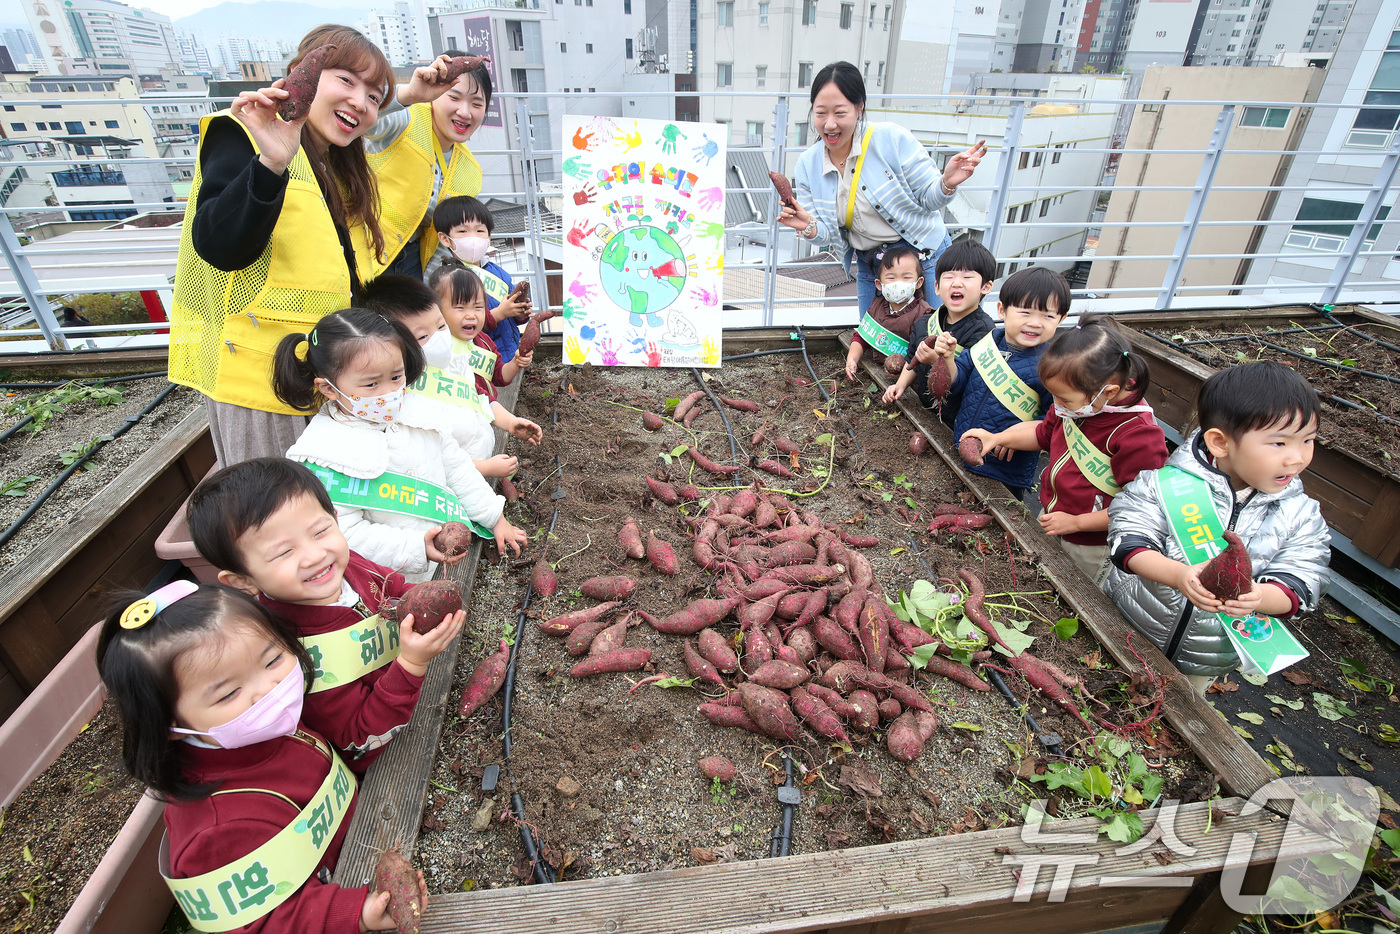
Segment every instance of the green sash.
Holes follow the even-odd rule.
[[[1082,474],[1091,484],[1109,496],[1115,496],[1122,491],[1122,487],[1117,483],[1113,475],[1109,457],[1091,443],[1073,419],[1061,419],[1069,453]]]
[[[313,683],[308,693],[312,694],[351,683],[388,664],[398,657],[400,649],[398,627],[386,624],[381,616],[376,614],[348,627],[332,632],[305,637],[299,640],[306,648],[314,664]]]
[[[971,350],[973,364],[987,386],[1006,409],[1022,421],[1032,420],[1039,415],[1040,403],[1039,396],[1013,371],[997,347],[992,332],[988,332]]]
[[[408,391],[420,394],[435,400],[479,412],[488,418],[492,418],[489,400],[476,391],[474,377],[462,377],[431,366],[425,368],[419,379],[407,387]]]
[[[862,320],[856,332],[867,343],[878,351],[886,355],[898,354],[902,356],[907,355],[909,346],[908,341],[900,337],[875,321],[873,314],[867,313]]]
[[[381,511],[423,519],[436,524],[456,521],[464,523],[477,535],[488,540],[494,538],[492,532],[466,515],[456,495],[450,491],[427,481],[387,471],[376,478],[355,478],[317,464],[307,463],[307,467],[325,486],[334,505],[347,508]]]
[[[495,299],[498,304],[509,295],[511,288],[503,279],[481,266],[467,264],[467,268],[473,272],[481,282],[488,296]]]
[[[451,352],[454,357],[464,355],[468,356],[468,365],[473,372],[481,376],[489,383],[493,380],[496,362],[498,355],[471,342],[464,341],[454,336],[451,345]]]
[[[1193,566],[1213,558],[1223,550],[1224,526],[1216,512],[1209,488],[1201,478],[1175,467],[1165,467],[1156,472],[1155,478],[1174,537],[1186,556],[1186,563]],[[1215,614],[1240,659],[1244,672],[1270,674],[1308,657],[1309,653],[1280,620],[1256,613],[1242,619],[1221,614]]]
[[[928,332],[928,336],[935,338],[946,332],[939,322],[939,310],[935,309],[929,317]],[[955,342],[954,353],[955,356],[962,353],[965,348],[959,343]]]
[[[169,836],[162,840],[159,855],[159,869],[192,927],[202,932],[222,932],[250,924],[274,910],[302,887],[313,875],[324,854],[324,850],[336,834],[354,799],[355,781],[347,767],[328,745],[318,739],[316,744],[331,760],[328,774],[306,806],[302,808],[294,821],[252,852],[217,869],[194,877],[179,879],[169,877]],[[257,789],[231,789],[223,793]]]

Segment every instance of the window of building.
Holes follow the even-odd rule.
[[[1021,151],[1018,162],[1018,169],[1023,169],[1027,168],[1029,164],[1030,154],[1028,151]]]
[[[86,129],[81,121],[66,121],[65,128],[68,133],[75,135],[86,134]]]
[[[1057,144],[1051,154],[1051,163],[1052,165],[1060,163],[1061,158],[1061,145]]]
[[[630,15],[632,12],[632,0],[624,0],[624,14]]]
[[[567,53],[567,43],[563,42],[559,43],[561,53]]]
[[[587,54],[591,54],[594,52],[593,43],[586,43],[585,50]]]
[[[1141,107],[1142,111],[1146,113],[1152,113],[1159,112],[1161,108],[1161,104],[1143,104]]]
[[[748,138],[748,143],[761,144],[765,124],[761,121],[747,121],[746,133]]]
[[[15,112],[15,105],[3,105],[4,112]]]
[[[1040,167],[1044,161],[1044,152],[1042,149],[1038,149],[1034,152],[1033,167]]]
[[[766,87],[766,76],[767,66],[756,66],[755,73],[756,88],[762,88]]]
[[[1245,107],[1240,120],[1240,127],[1247,127],[1284,128],[1287,124],[1291,109],[1287,108],[1261,107]]]
[[[809,145],[810,124],[806,122],[802,122],[795,125],[795,131],[796,145],[799,147],[805,147]]]
[[[1013,224],[1016,222],[1017,208],[1014,206],[1010,208],[1009,207],[1006,219],[1006,224]]]
[[[869,78],[870,66],[871,62],[867,59],[864,63],[863,72],[863,76],[866,80]]]
[[[816,16],[817,0],[803,0],[802,25],[815,25],[816,21]]]
[[[627,38],[625,41],[625,58],[630,60],[634,58],[633,49],[633,39]]]
[[[813,76],[813,62],[800,62],[799,67],[798,84],[799,88],[806,88],[810,87]]]
[[[588,93],[593,94],[591,93],[596,93],[596,87],[589,87],[588,89]]]
[[[841,29],[849,29],[852,27],[854,3],[842,3],[840,7],[840,12],[839,25]]]
[[[733,63],[716,63],[716,87],[731,87],[733,83],[732,76]]]
[[[1040,202],[1040,206],[1038,216],[1043,218],[1047,216],[1051,203],[1051,199],[1045,199]]]
[[[1293,226],[1285,242],[1288,247],[1325,252],[1340,252],[1353,230],[1362,208],[1362,203],[1305,197],[1300,206]],[[1381,223],[1375,223],[1370,229],[1365,238],[1368,243],[1374,241],[1380,235]],[[1390,208],[1382,205],[1378,214],[1378,221],[1387,218]]]
[[[761,2],[758,7],[759,11],[759,25],[769,25],[769,8],[770,4],[767,2]]]
[[[1389,145],[1391,132],[1395,130],[1400,113],[1400,51],[1385,51],[1363,100],[1364,105],[1389,105],[1359,110],[1354,120],[1352,129],[1347,138],[1346,146],[1362,148],[1384,148]],[[1396,37],[1393,33],[1390,45],[1396,46]]]
[[[1020,218],[1021,222],[1027,222],[1030,216],[1032,204],[1028,202],[1021,207]]]
[[[13,131],[18,132],[25,132],[27,129],[26,124],[21,122],[15,122],[10,124]]]
[[[717,25],[722,27],[725,26],[733,26],[734,6],[734,2],[721,2],[717,4]]]
[[[877,77],[876,82],[877,86],[882,86],[885,67],[885,62],[879,62],[877,68]]]
[[[119,122],[115,120],[105,120],[105,126],[108,128],[115,129],[119,128]]]

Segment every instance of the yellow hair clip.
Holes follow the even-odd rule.
[[[158,614],[180,599],[197,591],[198,585],[189,581],[175,581],[158,589],[148,596],[139,599],[130,604],[123,612],[119,620],[120,627],[129,630],[139,629],[148,623]]]
[[[307,340],[303,339],[297,343],[294,349],[294,354],[297,360],[302,361],[306,361],[309,351],[309,344]]]

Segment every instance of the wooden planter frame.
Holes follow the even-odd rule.
[[[989,932],[1068,934],[1166,922],[1165,934],[1231,931],[1242,917],[1223,902],[1220,884],[1230,838],[1236,830],[1258,834],[1245,874],[1246,889],[1271,875],[1275,861],[1322,851],[1283,847],[1284,819],[1267,808],[1243,817],[1243,800],[1276,777],[1256,752],[1181,677],[1168,682],[1163,714],[1234,797],[1180,808],[1174,826],[1183,840],[1199,847],[1191,858],[1169,857],[1159,840],[1130,856],[1097,835],[1097,820],[1058,822],[1046,834],[1093,832],[1096,842],[1071,849],[1094,866],[1080,870],[1062,900],[1050,901],[1051,872],[1041,871],[1028,901],[1016,902],[1015,860],[1036,853],[1071,852],[1046,838],[1028,844],[1017,827],[780,858],[596,879],[551,886],[519,886],[433,897],[422,922],[424,934],[493,934],[504,929],[520,934],[598,931],[607,934],[794,934],[821,931],[837,934],[916,934],[949,925],[986,924]],[[344,885],[365,884],[381,849],[394,844],[413,851],[459,647],[456,643],[431,663],[412,722],[368,772],[335,877]],[[952,450],[950,433],[916,404],[903,401],[899,406],[1026,554],[1040,561],[1060,595],[1118,664],[1130,674],[1142,666],[1127,644],[1131,628],[1110,602],[999,486],[967,473]],[[795,345],[787,328],[730,333],[728,342],[759,351]],[[808,350],[827,353],[847,345],[848,336],[823,328],[807,334]],[[1155,647],[1139,637],[1131,645],[1154,670],[1170,676],[1175,670]],[[480,555],[479,542],[453,575],[470,591]],[[1129,889],[1105,888],[1104,879],[1127,874],[1144,881]],[[867,362],[866,371],[882,388],[889,381]],[[1221,820],[1230,833],[1206,833],[1211,822]],[[1160,812],[1141,812],[1149,830]]]
[[[1400,568],[1400,473],[1354,453],[1334,439],[1330,442],[1317,441],[1313,461],[1302,477],[1308,494],[1320,502],[1324,518],[1335,532],[1348,538],[1358,550],[1388,568]],[[1217,371],[1178,349],[1162,343],[1144,332],[1179,331],[1189,327],[1246,326],[1287,328],[1293,322],[1316,315],[1314,310],[1303,305],[1295,309],[1281,308],[1234,310],[1226,312],[1194,311],[1133,313],[1117,316],[1135,350],[1148,359],[1151,370],[1151,385],[1146,397],[1160,420],[1184,435],[1195,414],[1197,397],[1204,380]],[[1359,306],[1331,313],[1343,323],[1381,323],[1395,328],[1397,320]]]
[[[141,586],[159,572],[164,562],[155,555],[153,542],[215,460],[204,407],[194,409],[4,575],[0,580],[0,717],[9,716],[101,615],[112,590]]]

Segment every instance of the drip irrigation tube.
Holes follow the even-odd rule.
[[[26,425],[33,421],[33,415],[24,418],[12,425],[0,434],[0,442],[5,441]]]
[[[1319,357],[1315,357],[1295,351],[1278,344],[1265,340],[1259,340],[1260,344],[1298,359],[1340,371],[1353,373],[1367,376],[1388,382],[1400,384],[1400,378],[1340,363]]]
[[[790,855],[791,835],[794,817],[795,805],[800,799],[800,791],[794,791],[793,776],[793,762],[784,750],[783,755],[787,782],[778,790],[778,799],[782,808],[782,814],[779,826],[773,829],[770,847],[770,856],[776,857]],[[738,461],[737,444],[733,430],[721,403],[705,382],[696,368],[692,368],[692,374],[718,411],[725,427],[731,448],[732,460]],[[733,485],[737,490],[740,485],[736,481]]]
[[[113,383],[127,382],[158,377],[163,377],[167,376],[167,371],[155,372],[129,375],[125,376],[99,378],[87,383],[79,383],[86,386],[100,386]],[[24,382],[0,383],[0,390],[18,390],[59,388],[77,382],[77,379],[59,382]]]
[[[721,361],[725,363],[771,355],[799,353],[803,352],[801,347],[795,348],[786,347],[781,348],[745,353],[723,357]]]
[[[1400,345],[1384,341],[1372,335],[1362,332],[1359,328],[1366,325],[1379,326],[1379,322],[1365,322],[1360,325],[1346,325],[1339,321],[1332,313],[1335,306],[1313,303],[1309,305],[1322,317],[1338,327],[1353,331],[1358,336],[1400,354]]]
[[[1189,346],[1210,345],[1238,341],[1259,339],[1259,334],[1245,334],[1186,341],[1172,341],[1173,345],[1182,347]],[[1299,327],[1280,330],[1272,330],[1265,333],[1276,335],[1296,334],[1305,332],[1310,333],[1341,329],[1348,326],[1339,323],[1313,327]]]
[[[1059,757],[1066,756],[1056,734],[1044,733],[1031,713],[1027,710],[1022,712],[1022,716],[1037,738],[1047,750]],[[997,671],[989,666],[983,665],[979,672],[986,675],[998,692],[1003,695],[1015,710],[1020,711],[1023,706],[1016,698]],[[914,533],[911,529],[908,536],[915,557],[931,575],[935,573],[923,558],[922,551],[919,547]],[[1048,742],[1047,737],[1056,736],[1056,742]]]
[[[801,353],[805,364],[813,381],[826,402],[833,403],[833,410],[835,410],[833,397],[827,393],[812,364],[807,349],[805,334],[800,326],[796,326],[796,331],[799,336]],[[848,426],[845,430],[863,456],[865,452],[853,429]]]
[[[98,442],[73,463],[66,468],[10,526],[0,533],[0,547],[4,546],[37,511],[50,496],[68,479],[109,442],[121,436],[164,401],[178,386],[172,384],[161,391],[152,402],[135,415],[126,417],[122,425],[107,438]]]

